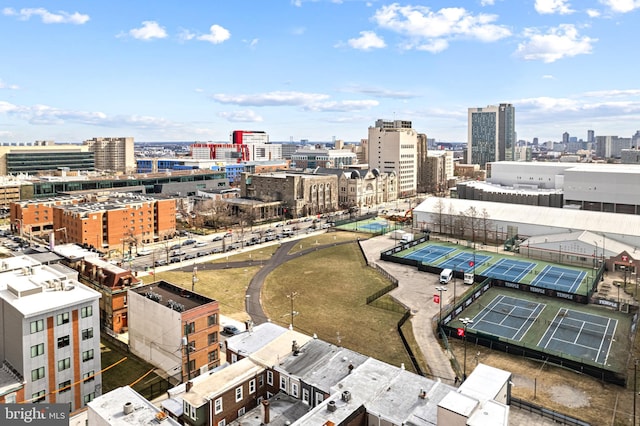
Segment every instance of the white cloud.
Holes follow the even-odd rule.
[[[409,38],[404,44],[404,48],[417,49],[438,52],[447,48],[449,40],[461,38],[478,40],[484,42],[493,42],[511,35],[511,31],[505,26],[493,24],[499,18],[495,15],[482,13],[474,15],[463,8],[443,8],[435,12],[424,6],[403,6],[396,3],[377,9],[373,19],[380,27],[396,32]]]
[[[586,97],[592,97],[605,98],[618,97],[631,96],[635,97],[640,96],[640,89],[626,89],[622,90],[618,89],[613,90],[599,91],[595,91],[585,92],[584,95]]]
[[[481,0],[480,2],[481,6],[489,6],[494,5],[495,1],[496,0]]]
[[[319,112],[347,112],[365,110],[379,105],[379,102],[374,100],[348,100],[344,101],[332,101],[315,103],[304,106],[304,109],[308,111]]]
[[[244,43],[249,44],[247,45],[251,48],[255,48],[257,45],[259,41],[259,39],[257,38],[255,38],[251,40],[243,40]]]
[[[243,95],[216,94],[212,95],[212,99],[220,103],[250,106],[287,106],[304,105],[329,99],[329,95],[321,94],[298,92],[289,92],[277,91],[259,94]]]
[[[231,122],[261,122],[264,120],[261,116],[250,110],[242,110],[244,111],[223,112],[219,112],[218,116],[227,120]]]
[[[178,37],[181,41],[188,41],[194,39],[196,36],[197,35],[193,33],[188,30],[184,29],[179,32]]]
[[[90,20],[89,15],[77,13],[79,12],[70,13],[63,11],[58,11],[57,13],[53,13],[43,8],[24,8],[17,11],[12,8],[4,8],[2,13],[7,16],[15,16],[22,20],[29,20],[33,16],[39,16],[44,24],[57,24],[66,23],[79,25],[84,24]]]
[[[19,88],[19,86],[12,84],[8,84],[3,82],[1,78],[0,81],[0,89],[18,90]]]
[[[547,63],[551,63],[563,58],[575,56],[581,54],[590,54],[592,50],[592,45],[598,40],[585,36],[580,36],[574,25],[570,24],[563,24],[557,27],[551,28],[546,34],[542,34],[536,29],[525,29],[524,35],[528,40],[519,44],[515,54],[520,57],[526,60],[541,60]]]
[[[600,11],[593,9],[587,9],[586,12],[589,17],[594,18],[598,17],[601,15]]]
[[[406,99],[415,98],[419,96],[415,93],[403,91],[394,91],[382,88],[369,88],[356,86],[352,86],[344,89],[341,91],[352,93],[360,93],[368,95],[373,96],[384,98],[401,99]]]
[[[542,78],[545,79],[552,79],[552,80],[556,78],[552,75],[546,74],[548,75],[543,75]]]
[[[131,29],[129,33],[133,38],[141,40],[149,40],[157,38],[166,38],[167,34],[166,30],[162,27],[155,21],[142,21],[142,27],[138,28]]]
[[[348,39],[348,45],[355,49],[367,51],[376,48],[382,48],[386,47],[384,40],[371,31],[360,31],[360,38]]]
[[[569,0],[535,0],[535,4],[534,6],[536,11],[541,14],[570,14],[574,12],[570,7]]]
[[[640,8],[640,0],[600,0],[602,4],[610,8],[613,12],[625,13],[630,12],[636,9]]]
[[[197,37],[198,40],[205,41],[209,42],[213,44],[219,44],[229,39],[230,37],[230,32],[226,29],[221,26],[215,24],[210,26],[210,32],[207,34],[201,35]]]

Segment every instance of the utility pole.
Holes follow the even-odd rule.
[[[290,322],[290,327],[293,331],[294,323],[294,317],[295,313],[294,308],[294,299],[297,297],[298,293],[296,292],[290,292],[287,296],[290,300],[290,317],[291,315]]]

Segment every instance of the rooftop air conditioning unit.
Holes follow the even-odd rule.
[[[342,394],[341,399],[345,402],[349,402],[351,399],[351,395],[350,391],[343,391]]]

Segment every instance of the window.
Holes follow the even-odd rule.
[[[41,318],[40,320],[32,321],[30,324],[30,330],[32,334],[38,332],[43,331],[44,327],[44,322]]]
[[[309,404],[309,390],[307,389],[303,389],[302,395],[302,399],[304,403]]]
[[[265,376],[261,375],[258,377],[258,381],[259,387],[265,386],[264,385],[264,377]]]
[[[273,385],[273,372],[271,371],[267,371],[267,384],[269,385]]]
[[[238,410],[238,417],[240,417],[244,415],[245,413],[245,407],[243,407]]]
[[[235,391],[235,400],[236,402],[240,402],[243,398],[243,390],[242,386],[238,387],[237,387]]]
[[[283,376],[281,377],[280,378],[280,389],[286,392],[287,390],[287,378]]]
[[[93,338],[93,328],[90,328],[82,330],[82,340],[87,340]]]
[[[91,370],[83,375],[83,379],[84,383],[87,383],[94,380],[95,373],[94,370]]]
[[[214,350],[208,353],[208,361],[209,363],[214,362],[218,360],[218,351],[216,350]]]
[[[69,335],[65,335],[67,336],[59,337],[57,340],[57,346],[58,348],[62,348],[70,345],[70,339]]]
[[[84,351],[82,355],[83,362],[85,362],[93,359],[94,357],[94,351],[93,349],[89,349],[91,350]]]
[[[218,421],[217,426],[226,426],[226,419],[221,419],[223,420]]]
[[[44,344],[42,343],[32,346],[31,347],[31,356],[32,358],[35,357],[42,355],[44,352]]]
[[[60,314],[57,315],[57,325],[61,325],[69,323],[69,313],[67,312]]]
[[[38,403],[45,400],[45,390],[41,390],[41,391],[32,394],[32,402],[34,403]]]
[[[221,413],[223,410],[223,405],[222,398],[219,398],[215,400],[214,405],[214,413],[217,414]]]
[[[44,367],[40,367],[31,371],[31,375],[32,381],[35,381],[44,378],[45,373],[45,369]]]
[[[296,397],[296,399],[299,395],[298,390],[299,388],[297,383],[291,383],[291,392],[292,396]]]
[[[218,321],[217,314],[213,314],[208,316],[208,326],[212,326],[218,324]]]
[[[83,401],[85,405],[90,402],[95,398],[95,393],[93,392],[83,396]]]
[[[92,316],[92,306],[87,306],[82,308],[81,309],[81,317],[84,318],[91,316]]]
[[[185,324],[185,335],[191,334],[195,332],[195,324],[196,323],[193,322]]]
[[[249,393],[251,394],[255,393],[256,389],[256,380],[254,379],[249,382]]]
[[[208,334],[208,344],[210,345],[214,344],[218,341],[218,337],[216,332]]]
[[[67,392],[71,390],[71,381],[69,380],[66,381],[59,384],[59,389],[58,393],[61,394]]]
[[[58,363],[58,371],[62,371],[67,369],[70,368],[70,358],[66,358],[62,360],[59,360]]]

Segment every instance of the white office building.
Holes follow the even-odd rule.
[[[376,120],[376,125],[368,128],[368,162],[371,169],[375,168],[384,173],[396,172],[398,184],[398,198],[410,197],[416,194],[417,186],[417,155],[418,133],[411,126],[411,122],[399,120],[393,121]]]

